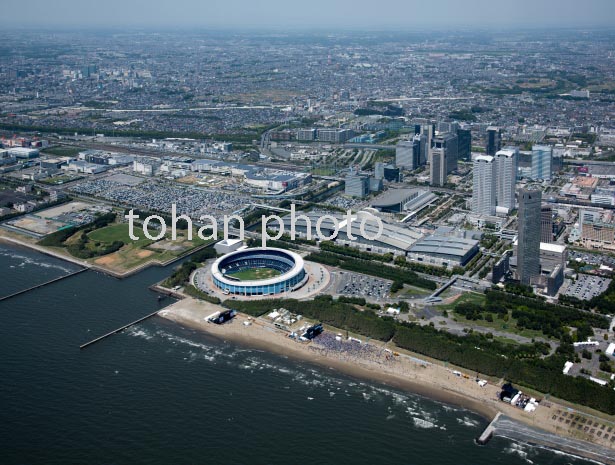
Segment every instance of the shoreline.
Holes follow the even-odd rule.
[[[563,430],[554,419],[556,412],[571,410],[551,399],[542,402],[536,410],[530,413],[500,401],[497,397],[499,387],[491,383],[481,388],[465,369],[454,367],[447,367],[402,354],[398,357],[391,357],[389,361],[363,360],[328,352],[317,346],[319,342],[301,343],[289,338],[286,334],[259,319],[253,319],[239,313],[231,323],[220,325],[206,322],[206,317],[219,310],[221,306],[186,298],[167,307],[159,312],[159,316],[183,326],[207,333],[217,339],[263,350],[295,360],[311,363],[326,369],[353,377],[378,383],[400,390],[414,393],[442,403],[455,405],[474,412],[486,420],[490,425],[499,412],[509,421],[500,427],[502,434],[498,434],[498,421],[494,422],[495,436],[507,437],[511,430],[517,435],[508,438],[568,453],[603,463],[615,464],[615,449],[609,444],[600,444],[583,438],[581,433]],[[459,370],[464,376],[453,375],[453,370]]]
[[[183,259],[211,245],[212,244],[204,244],[191,249],[176,257],[163,262],[156,260],[151,260],[121,273],[86,261],[58,251],[30,242],[26,240],[2,234],[4,229],[0,228],[0,243],[4,243],[10,245],[23,247],[67,262],[94,271],[99,272],[111,277],[118,279],[124,279],[139,273],[150,267],[165,267]]]
[[[443,389],[442,392],[435,391],[411,379],[402,379],[390,374],[359,366],[345,363],[342,361],[315,354],[307,354],[302,350],[292,350],[284,345],[256,339],[252,339],[248,342],[244,337],[233,334],[221,334],[217,332],[206,330],[199,324],[193,321],[165,314],[164,309],[157,315],[175,323],[206,333],[210,336],[222,342],[230,341],[236,344],[260,350],[297,361],[311,363],[325,369],[359,379],[373,381],[397,389],[410,392],[435,401],[454,405],[472,411],[480,416],[489,423],[497,413],[496,409],[473,400],[465,398],[458,393],[452,390]]]
[[[615,442],[589,440],[589,435],[566,428],[560,416],[559,424],[555,421],[557,414],[581,416],[591,427],[593,419],[615,429],[615,417],[596,416],[554,399],[544,400],[535,412],[529,413],[500,401],[496,398],[499,388],[490,382],[486,387],[479,387],[468,370],[444,364],[418,354],[406,354],[402,352],[399,357],[387,357],[388,362],[347,358],[318,347],[318,339],[308,344],[296,342],[285,333],[263,319],[253,319],[241,313],[229,324],[219,325],[206,322],[205,318],[224,307],[181,295],[183,299],[159,311],[159,316],[178,324],[206,333],[223,342],[229,341],[299,361],[304,361],[326,369],[356,378],[378,383],[403,391],[411,392],[442,403],[455,405],[478,414],[494,427],[494,435],[596,461],[602,463],[615,465]],[[0,235],[0,243],[24,247],[96,271],[96,267],[85,265],[77,259],[72,260],[36,245]],[[500,412],[510,420],[502,426],[492,419]],[[371,340],[368,346],[384,349],[383,343]]]

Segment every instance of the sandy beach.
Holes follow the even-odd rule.
[[[397,388],[426,396],[436,400],[458,405],[478,413],[490,421],[500,412],[509,420],[505,428],[511,433],[510,420],[526,426],[525,436],[531,428],[546,433],[539,443],[606,463],[615,464],[615,442],[610,441],[612,431],[615,435],[615,421],[603,415],[595,417],[587,413],[577,412],[553,399],[543,401],[535,411],[529,412],[499,401],[500,386],[490,382],[481,388],[476,381],[476,374],[463,369],[429,361],[422,356],[400,352],[397,357],[383,347],[383,343],[374,340],[358,354],[354,351],[334,350],[326,344],[319,344],[318,339],[309,343],[302,343],[288,337],[288,333],[277,329],[262,318],[254,319],[240,313],[231,323],[223,325],[208,323],[205,319],[223,307],[189,298],[185,298],[162,310],[158,315],[184,326],[204,331],[219,338],[309,362],[356,377],[371,380]],[[549,442],[549,436],[562,440]],[[343,341],[336,344],[357,344]],[[583,427],[578,428],[575,416]],[[595,432],[604,426],[599,435]],[[515,436],[502,431],[505,436]],[[526,442],[533,442],[529,436]]]

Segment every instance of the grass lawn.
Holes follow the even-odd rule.
[[[87,233],[91,243],[99,242],[109,244],[115,241],[121,241],[126,244],[118,251],[101,257],[89,259],[95,264],[117,272],[124,272],[145,264],[149,262],[158,262],[163,263],[173,259],[188,251],[211,241],[202,241],[193,229],[193,240],[188,242],[185,231],[178,232],[177,240],[172,241],[170,231],[164,239],[156,242],[146,238],[141,227],[135,227],[134,234],[140,238],[136,241],[131,240],[129,236],[129,227],[127,223],[117,223]],[[150,235],[158,235],[158,230],[150,230]]]
[[[512,317],[509,311],[509,320],[505,321],[492,314],[493,320],[492,322],[484,320],[469,320],[464,316],[456,313],[452,314],[456,306],[462,303],[471,303],[483,306],[486,298],[485,295],[471,292],[466,292],[456,299],[453,303],[435,306],[435,309],[443,311],[445,310],[449,312],[449,316],[454,317],[458,323],[466,324],[470,327],[477,326],[518,335],[529,338],[548,338],[541,331],[526,329],[521,330],[517,328],[517,320]]]
[[[468,327],[477,326],[518,335],[529,338],[541,338],[548,339],[548,336],[544,335],[541,331],[526,329],[521,330],[517,328],[517,321],[509,315],[509,321],[504,321],[503,319],[499,319],[493,314],[493,321],[489,322],[485,320],[469,320],[463,316],[455,313],[453,316],[459,323],[468,325]]]
[[[332,176],[336,174],[336,169],[328,167],[316,167],[311,169],[311,173],[314,175],[321,176]]]
[[[510,338],[499,336],[494,336],[494,340],[495,340],[502,343],[514,345],[520,345],[520,343],[516,340]]]
[[[408,285],[404,285],[402,289],[391,295],[397,298],[411,298],[417,296],[426,296],[430,295],[432,291]]]
[[[136,226],[135,227],[133,233],[136,236],[140,239],[136,241],[131,240],[129,234],[129,227],[128,223],[118,223],[99,229],[93,231],[88,234],[89,239],[93,241],[109,243],[116,241],[121,241],[127,244],[133,244],[142,247],[146,246],[153,242],[145,237],[141,228]],[[151,230],[149,235],[157,235],[159,231]]]
[[[72,147],[57,146],[55,147],[50,147],[42,149],[42,153],[57,156],[65,156],[72,157],[78,154],[83,149]]]
[[[486,298],[484,294],[480,294],[472,292],[465,292],[458,298],[454,302],[447,304],[439,305],[435,308],[442,310],[453,310],[458,305],[462,303],[471,303],[479,305],[484,305]]]
[[[242,281],[259,280],[271,278],[278,276],[281,274],[279,271],[271,268],[255,268],[251,269],[242,270],[238,272],[230,274],[229,275]]]
[[[443,292],[438,296],[442,298],[442,299],[446,299],[456,295],[462,294],[462,291],[456,289],[452,287],[449,287]]]

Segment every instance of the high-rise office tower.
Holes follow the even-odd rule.
[[[551,163],[551,169],[552,173],[554,173],[562,171],[564,166],[563,162],[565,157],[566,149],[562,144],[557,144],[553,149]]]
[[[541,242],[546,243],[553,243],[553,218],[552,207],[549,205],[541,205]]]
[[[471,157],[472,141],[471,130],[468,128],[457,128],[458,146],[458,160],[470,161]]]
[[[446,168],[447,164],[446,155],[446,150],[443,148],[434,148],[430,150],[430,156],[431,160],[430,165],[430,185],[435,186],[442,186],[446,183],[447,177],[447,172]]]
[[[403,169],[413,169],[412,157],[413,147],[413,141],[403,140],[397,143],[396,148],[396,152],[395,163],[398,168]]]
[[[455,121],[456,122],[449,122],[441,121],[437,123],[436,128],[438,132],[443,133],[456,133],[456,132],[459,128],[459,123]]]
[[[473,180],[472,203],[472,212],[482,215],[494,215],[496,206],[496,164],[493,156],[481,155],[475,158],[473,166]]]
[[[540,250],[541,228],[541,190],[534,190],[520,189],[519,195],[518,230],[517,263],[517,271],[521,284],[530,285],[534,279],[540,275]]]
[[[385,167],[385,163],[381,162],[376,162],[374,166],[374,178],[378,180],[382,180],[385,178],[384,171]]]
[[[369,191],[369,177],[364,175],[358,174],[352,172],[346,176],[345,181],[345,195],[362,198],[368,195]]]
[[[446,174],[449,174],[457,169],[458,148],[457,135],[452,133],[442,133],[444,134],[439,134],[434,137],[432,143],[432,148],[437,149],[442,149],[445,151],[446,165]]]
[[[427,163],[429,147],[429,137],[425,134],[418,134],[414,136],[414,141],[418,141],[419,145],[418,162],[418,166],[422,166]]]
[[[498,151],[495,156],[496,172],[496,206],[506,208],[510,211],[514,209],[515,205],[515,190],[517,171],[518,149],[513,147],[509,147]]]
[[[422,165],[421,160],[421,146],[420,135],[417,135],[411,140],[400,141],[396,146],[396,166],[402,169],[413,170]]]
[[[541,145],[536,145],[532,147],[531,164],[531,178],[534,180],[550,180],[552,171],[552,159],[553,149],[551,146]]]
[[[490,125],[487,129],[486,140],[486,147],[485,147],[487,155],[495,155],[501,148],[501,129]]]
[[[421,131],[420,135],[422,136],[421,141],[421,163],[424,164],[429,160],[430,154],[430,150],[432,146],[432,143],[435,132],[435,128],[433,124],[422,124],[421,127]]]

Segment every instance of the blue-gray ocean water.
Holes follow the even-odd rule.
[[[306,463],[339,464],[472,464],[584,464],[584,460],[495,437],[486,447],[473,443],[487,422],[474,413],[380,385],[354,379],[268,353],[225,343],[156,317],[80,352],[78,345],[172,302],[168,299],[160,303],[147,287],[167,275],[170,269],[154,268],[122,281],[89,271],[0,303],[0,464],[283,464]],[[0,244],[0,295],[5,295],[75,270],[71,264],[30,251]]]

